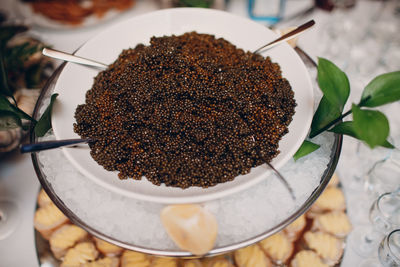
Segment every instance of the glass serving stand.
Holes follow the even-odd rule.
[[[91,234],[109,242],[127,249],[159,256],[180,257],[189,257],[194,256],[189,252],[180,250],[169,238],[163,228],[159,216],[161,209],[166,205],[125,197],[109,191],[95,183],[78,172],[67,159],[60,149],[55,149],[31,154],[35,171],[42,186],[52,200],[65,215],[75,224],[81,227]],[[336,168],[342,145],[342,136],[331,133],[324,133],[313,140],[321,144],[321,148],[312,154],[295,162],[292,159],[279,170],[291,185],[296,184],[294,191],[297,200],[292,200],[286,189],[273,174],[260,183],[246,190],[218,199],[206,202],[201,204],[215,215],[218,222],[218,234],[215,247],[206,256],[212,256],[229,252],[255,243],[281,230],[302,214],[306,212],[326,187]],[[54,73],[40,95],[37,105],[34,112],[34,117],[38,118],[48,103],[58,77],[66,63],[64,63]],[[316,63],[301,49],[295,48],[307,67],[313,80],[316,76]],[[317,102],[321,94],[314,80],[314,89]],[[39,140],[32,132],[31,139],[32,143]],[[51,133],[44,138],[55,139]]]

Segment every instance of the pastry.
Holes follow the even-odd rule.
[[[61,227],[54,232],[52,234],[49,240],[51,250],[56,258],[59,259],[63,257],[67,252],[68,249],[72,247],[77,243],[83,240],[88,237],[88,233],[76,225],[70,224],[66,224]]]
[[[210,261],[208,265],[205,266],[207,267],[234,267],[233,265],[228,259],[224,258],[215,258],[214,260]]]
[[[41,189],[38,195],[38,196],[37,200],[39,207],[44,207],[51,203],[52,203],[52,201],[44,190],[45,189]]]
[[[325,189],[325,190],[315,202],[311,209],[310,208],[311,213],[320,213],[325,211],[329,211],[336,210],[341,211],[345,210],[346,207],[344,195],[342,191],[339,188],[335,187],[329,187]]]
[[[290,257],[293,254],[294,246],[293,244],[284,233],[285,232],[279,232],[275,234],[260,242],[259,243],[264,252],[268,255],[271,260],[278,264],[282,264],[286,262]]]
[[[315,217],[313,224],[313,230],[320,230],[334,235],[338,237],[344,237],[349,234],[352,228],[351,224],[347,215],[342,211],[334,211],[322,214]]]
[[[290,267],[329,267],[329,265],[325,264],[321,259],[314,251],[310,250],[302,250],[297,253],[290,263]]]
[[[253,245],[235,251],[234,254],[234,258],[235,262],[238,267],[271,267],[272,265],[271,261],[270,260],[264,253],[258,245]]]
[[[190,260],[184,260],[181,265],[183,267],[203,267],[203,265],[199,259],[192,259]]]
[[[204,267],[208,267],[212,266],[212,265],[215,261],[222,260],[226,258],[232,258],[231,255],[232,254],[223,254],[225,255],[220,255],[212,257],[206,257],[201,259],[202,264]]]
[[[34,226],[36,230],[40,232],[45,239],[49,239],[53,231],[62,225],[68,222],[68,218],[52,203],[51,203],[43,207],[41,207],[35,212],[34,219]]]
[[[121,267],[150,267],[150,261],[149,257],[145,254],[137,252],[127,250],[123,252],[121,258],[120,257],[121,263]]]
[[[306,223],[306,218],[304,214],[300,216],[294,221],[285,228],[284,231],[286,234],[286,235],[290,241],[296,241],[299,237],[301,233],[305,227],[307,222]]]
[[[203,255],[213,248],[217,234],[217,221],[213,215],[199,205],[191,204],[182,204],[180,205],[171,205],[164,208],[161,213],[161,220],[168,234],[175,243],[182,249],[190,252],[196,255]]]
[[[97,258],[98,254],[99,254],[94,245],[92,242],[83,242],[78,244],[74,247],[69,249],[66,254],[60,266],[61,267],[75,267],[80,266],[88,262],[93,261]]]
[[[339,175],[338,177],[337,173],[334,173],[331,178],[327,186],[330,187],[337,187],[339,183]]]
[[[313,250],[323,259],[325,263],[330,264],[336,264],[342,256],[343,250],[343,242],[337,238],[329,234],[321,232],[313,232],[309,231],[304,234],[304,239],[306,244],[309,248]]]
[[[123,248],[117,246],[98,238],[94,237],[93,239],[94,239],[97,249],[102,253],[107,256],[117,256],[121,254],[123,250]]]
[[[115,257],[104,257],[106,258],[99,259],[95,261],[89,262],[82,265],[80,266],[83,267],[118,267],[119,265],[119,258]]]
[[[159,257],[154,257],[151,262],[151,267],[178,267],[178,263],[177,259],[173,258]]]

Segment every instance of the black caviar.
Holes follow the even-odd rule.
[[[217,39],[211,35],[190,32],[179,36],[152,37],[149,46],[139,44],[133,49],[124,50],[116,61],[105,71],[98,74],[91,89],[86,93],[86,104],[80,105],[76,108],[74,130],[83,138],[91,138],[96,141],[89,143],[92,157],[108,171],[119,171],[119,178],[124,179],[130,177],[138,180],[143,176],[156,185],[165,184],[169,186],[185,188],[192,186],[208,187],[234,179],[237,175],[249,173],[250,169],[274,158],[278,153],[278,143],[282,136],[288,132],[287,127],[291,121],[296,105],[293,92],[288,81],[282,77],[279,65],[262,56],[241,50],[222,38]]]

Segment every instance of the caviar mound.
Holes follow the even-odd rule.
[[[207,187],[232,180],[238,175],[249,173],[250,169],[271,160],[279,153],[278,148],[280,139],[288,132],[288,127],[295,112],[294,94],[288,81],[282,77],[279,65],[260,55],[243,51],[222,38],[217,39],[211,35],[192,32],[177,36],[152,37],[149,46],[139,44],[133,49],[124,50],[110,67],[96,76],[93,86],[86,94],[86,103],[78,106],[75,113],[74,131],[84,138],[90,138],[96,141],[89,144],[92,158],[108,171],[118,171],[120,179],[132,178],[139,179],[144,176],[154,184],[185,188],[192,186]]]

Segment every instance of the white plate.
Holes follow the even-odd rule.
[[[112,26],[90,40],[79,49],[75,54],[109,64],[116,60],[122,50],[132,47],[139,43],[148,44],[151,36],[176,35],[191,31],[210,34],[224,38],[242,49],[253,51],[277,37],[272,31],[261,25],[250,20],[221,11],[206,9],[179,8],[162,10],[139,16]],[[168,203],[202,202],[225,196],[252,186],[268,176],[269,170],[265,165],[253,168],[249,174],[236,177],[233,181],[220,184],[206,189],[195,187],[184,189],[154,185],[146,179],[138,181],[132,179],[124,180],[119,180],[116,172],[106,171],[91,158],[88,147],[81,148],[62,148],[67,157],[84,175],[105,187],[127,196],[155,202]],[[303,63],[294,50],[288,44],[282,44],[263,54],[269,56],[280,65],[284,76],[288,79],[295,93],[295,98],[297,103],[296,112],[289,127],[289,131],[279,143],[279,148],[281,152],[271,163],[277,168],[283,166],[294,154],[306,136],[309,129],[313,113],[313,91],[311,81],[307,70]],[[85,102],[85,94],[91,87],[97,71],[84,66],[68,63],[62,72],[56,84],[55,92],[59,94],[54,109],[52,120],[54,133],[57,139],[80,138],[77,134],[73,132],[74,115],[77,105]]]

